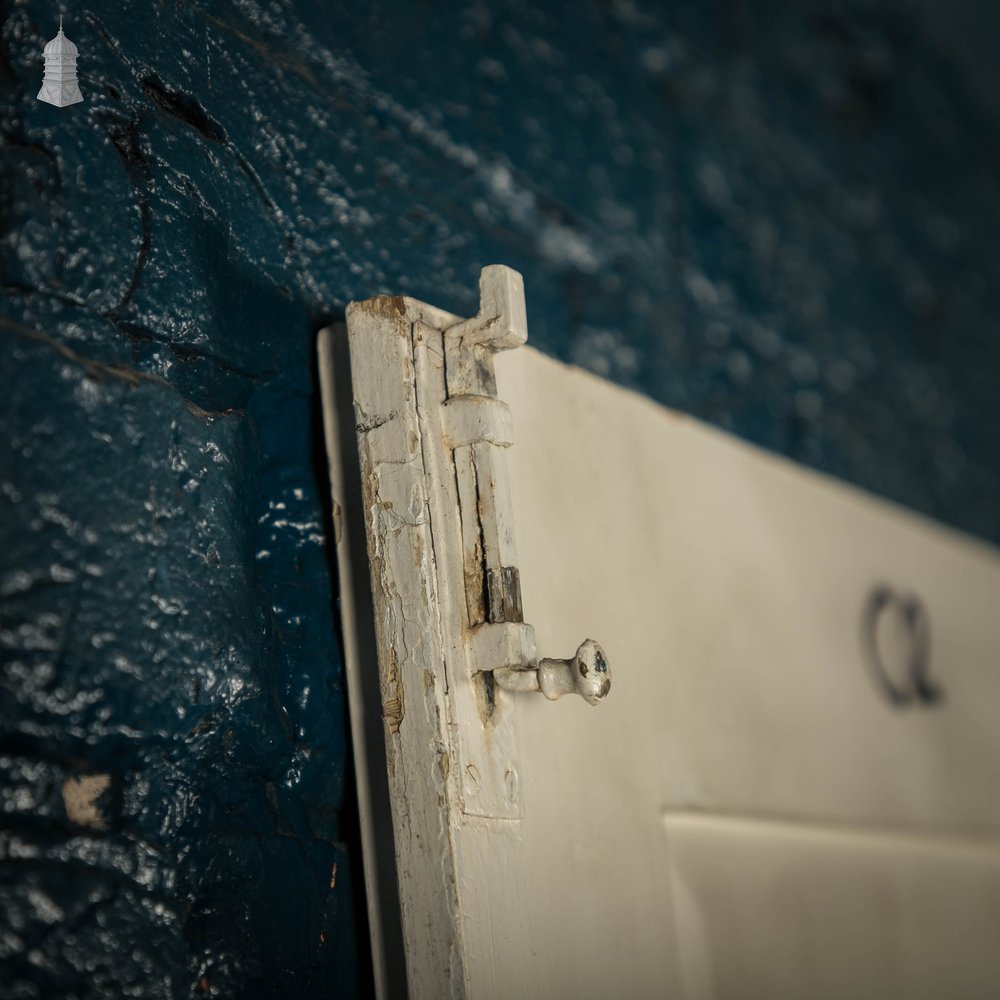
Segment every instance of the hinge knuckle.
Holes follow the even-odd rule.
[[[537,665],[537,657],[534,630],[531,625],[521,622],[507,622],[497,623],[487,622],[471,630],[469,638],[469,648],[474,671],[492,672],[502,669],[518,670],[535,669]]]
[[[487,443],[502,447],[509,447],[513,442],[513,428],[511,412],[507,404],[497,398],[483,395],[466,394],[451,397],[442,405],[442,430],[446,445],[452,449],[475,443]]]

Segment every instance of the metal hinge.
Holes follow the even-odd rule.
[[[496,266],[482,270],[479,314],[466,320],[411,298],[383,296],[351,304],[346,314],[364,522],[373,595],[381,704],[392,780],[398,782],[401,796],[407,782],[427,779],[417,762],[428,746],[438,755],[443,789],[460,796],[464,815],[511,819],[521,816],[515,706],[525,693],[539,692],[551,700],[572,692],[597,705],[610,691],[609,659],[597,643],[587,639],[569,660],[537,659],[534,629],[524,621],[506,452],[514,440],[510,408],[496,396],[495,352],[520,346],[527,339],[522,276],[509,268]]]
[[[523,345],[528,337],[522,275],[506,266],[484,267],[480,277],[480,306],[478,314],[443,331],[447,396],[441,408],[443,440],[453,455],[460,505],[470,670],[490,675],[501,688],[513,692],[539,692],[552,700],[574,692],[596,706],[610,693],[611,679],[607,656],[595,641],[587,638],[571,659],[537,659],[533,627],[523,621],[511,501],[504,450],[513,444],[512,421],[508,406],[497,398],[493,354]]]

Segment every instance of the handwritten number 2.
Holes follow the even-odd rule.
[[[931,705],[942,700],[943,692],[929,677],[930,626],[927,613],[920,599],[914,595],[900,594],[888,585],[881,584],[874,587],[867,600],[862,615],[862,645],[867,665],[879,690],[893,706],[904,707],[913,704]],[[878,639],[879,623],[893,613],[898,616],[906,637],[904,659],[900,678],[894,677],[887,668]]]

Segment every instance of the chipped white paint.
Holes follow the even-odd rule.
[[[1000,993],[995,914],[1000,913],[1000,729],[994,721],[1000,698],[1000,559],[996,551],[522,348],[496,359],[497,393],[481,366],[454,366],[462,395],[498,396],[508,404],[514,431],[471,408],[449,417],[450,335],[463,321],[405,299],[380,299],[352,307],[349,320],[387,763],[411,997],[655,997],[982,996]],[[485,565],[519,569],[524,621],[489,621],[489,596],[465,583],[469,566],[484,566],[462,476],[492,478],[510,489],[487,548],[512,555]],[[504,691],[503,686],[557,690],[596,665],[596,647],[585,643],[574,660],[537,661],[534,648],[567,652],[592,630],[616,659],[615,690],[602,709]],[[497,341],[505,343],[516,323],[492,323]],[[499,427],[490,443],[477,436],[487,427]],[[484,675],[500,681],[486,698]]]
[[[417,345],[412,333],[421,313],[405,300],[385,297],[349,309],[348,315],[364,519],[375,617],[378,664],[380,698],[408,978],[412,997],[464,995],[463,948],[455,917],[458,911],[457,882],[449,822],[456,797],[448,735],[449,712],[433,538],[430,529],[415,377]],[[399,955],[385,956],[379,974],[384,988],[386,966],[401,960]],[[370,883],[377,866],[371,858],[366,858],[366,874]]]
[[[496,397],[493,354],[525,342],[526,332],[522,277],[504,267],[493,267],[482,272],[480,314],[467,321],[406,298],[382,297],[349,306],[347,322],[364,526],[371,569],[380,697],[410,993],[415,996],[464,995],[468,984],[463,965],[463,898],[478,891],[462,880],[459,860],[493,821],[503,821],[490,846],[499,858],[516,849],[521,803],[514,702],[522,694],[539,690],[550,699],[577,692],[596,705],[609,687],[605,654],[589,639],[571,661],[537,660],[533,628],[522,620],[519,577],[505,454],[513,439],[510,409]],[[335,403],[335,333],[327,331],[320,348],[342,581],[350,585],[358,569],[347,554],[343,463],[340,420]],[[384,895],[373,832],[365,835],[366,870],[380,992],[387,994]],[[359,636],[345,626],[354,724],[365,712]],[[368,775],[359,786],[363,813],[371,814],[373,794]],[[371,759],[371,741],[355,736],[355,753],[362,766]],[[604,674],[596,688],[586,673],[598,662]],[[354,616],[353,595],[345,610],[345,622]],[[493,678],[500,671],[506,692]]]

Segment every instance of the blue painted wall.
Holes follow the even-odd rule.
[[[404,291],[464,314],[474,310],[479,266],[500,261],[525,271],[533,343],[771,448],[991,540],[1000,542],[999,367],[1000,97],[995,59],[1000,13],[988,0],[934,3],[623,2],[422,4],[166,0],[78,5],[67,11],[86,103],[62,110],[37,102],[43,43],[55,33],[57,4],[9,0],[2,6],[0,418],[0,808],[0,995],[304,997],[356,994],[366,981],[357,946],[359,859],[352,853],[342,670],[336,636],[312,354],[315,331],[354,298]],[[91,772],[111,775],[98,829],[69,822],[63,782]]]

